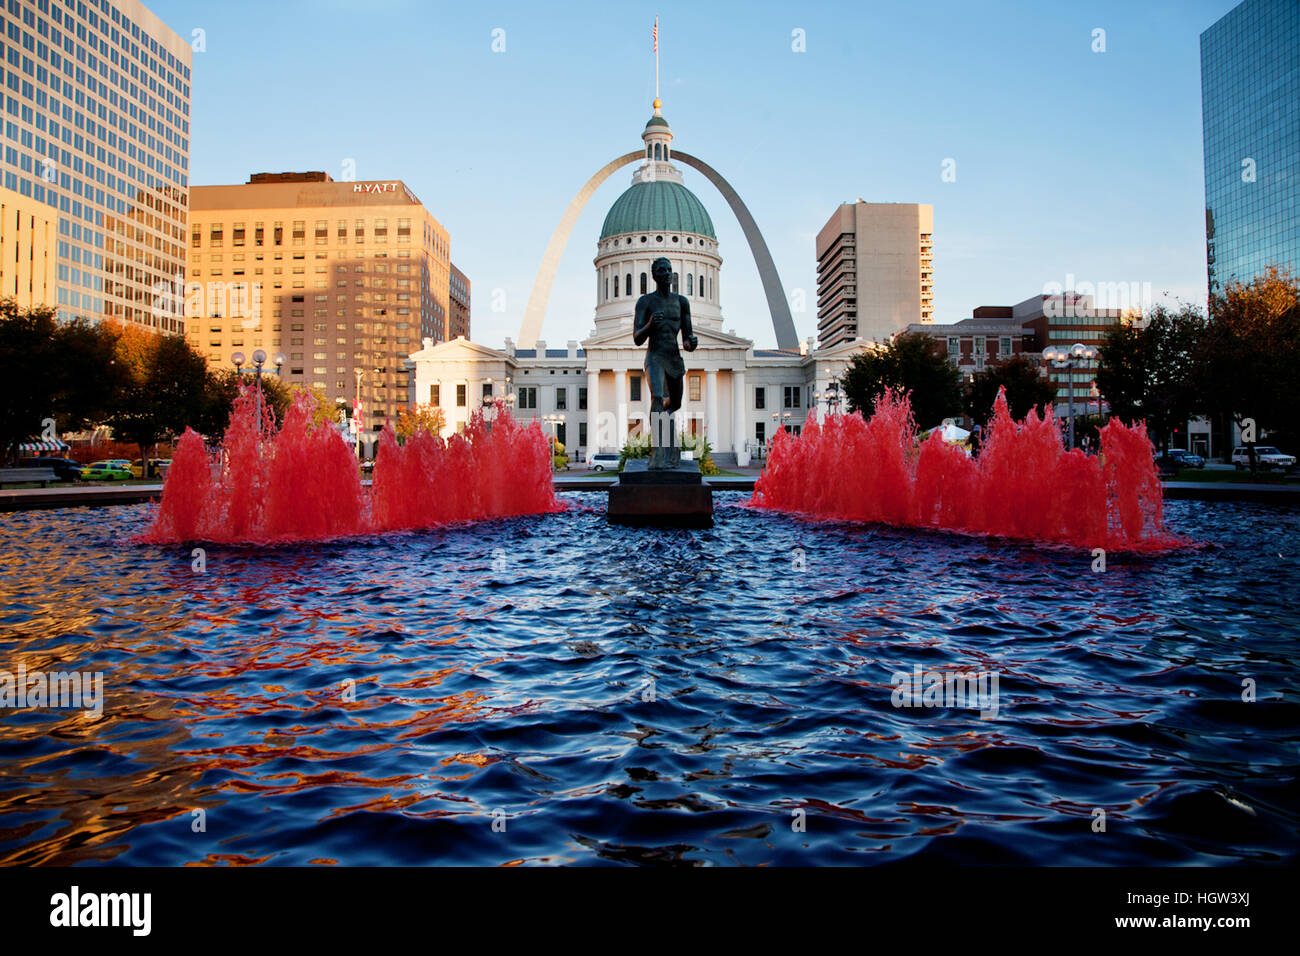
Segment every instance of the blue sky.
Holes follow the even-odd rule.
[[[403,179],[451,233],[452,258],[473,283],[472,337],[494,347],[517,331],[545,244],[573,194],[606,161],[637,148],[654,93],[653,20],[660,17],[662,99],[679,147],[708,161],[737,188],[763,231],[788,293],[805,289],[808,307],[793,317],[802,337],[816,334],[814,237],[839,202],[856,200],[934,204],[936,321],[956,321],[980,304],[1011,304],[1071,277],[1094,283],[1149,283],[1154,297],[1204,302],[1205,285],[1199,34],[1235,5],[1233,0],[850,3],[435,3],[407,0],[223,3],[152,0],[151,8],[184,37],[201,28],[207,49],[194,55],[191,184],[243,183],[250,172],[324,169],[337,179],[351,159],[358,179]],[[542,334],[552,348],[593,328],[595,241],[607,209],[630,182],[630,167],[613,174],[590,202],[570,239]],[[688,167],[685,180],[709,208],[720,236],[724,325],[766,347],[775,344],[758,276],[740,231],[718,192]],[[944,160],[955,160],[956,181],[941,181]],[[505,52],[492,52],[494,29],[505,30]],[[795,29],[805,31],[806,52],[791,50]],[[1105,31],[1105,52],[1092,52],[1097,28]]]

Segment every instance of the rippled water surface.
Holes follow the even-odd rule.
[[[652,531],[607,527],[602,494],[568,494],[563,514],[309,546],[209,548],[200,573],[188,548],[129,545],[152,505],[0,515],[0,669],[102,671],[107,701],[97,721],[73,710],[0,709],[0,862],[157,864],[864,863],[904,859],[1095,864],[1291,862],[1298,856],[1300,510],[1171,501],[1169,526],[1206,546],[1159,556],[1110,555],[1101,574],[1089,553],[890,528],[816,524],[744,507],[745,495],[720,495],[713,531]],[[972,708],[895,708],[891,675],[921,670],[997,673],[998,714],[987,720]],[[1248,679],[1258,700],[1241,700]]]

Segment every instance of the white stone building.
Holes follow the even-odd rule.
[[[512,396],[515,417],[546,419],[577,462],[598,451],[618,452],[629,436],[648,431],[650,394],[643,370],[645,348],[632,343],[632,324],[637,298],[654,288],[649,266],[660,255],[669,258],[674,268],[674,290],[689,300],[698,350],[683,354],[687,367],[678,433],[706,435],[718,464],[744,464],[762,453],[777,426],[800,429],[817,395],[824,411],[832,381],[841,377],[851,357],[865,347],[861,339],[814,351],[811,339],[796,349],[756,349],[752,340],[723,327],[721,257],[712,221],[701,201],[683,184],[681,171],[671,162],[673,134],[657,106],[643,133],[644,157],[628,188],[609,209],[597,244],[594,328],[586,339],[552,350],[540,339],[532,349],[517,348],[508,338],[503,349],[494,349],[460,338],[436,344],[429,340],[408,359],[412,404],[438,404],[445,412],[448,432],[461,430],[485,399]],[[548,417],[563,416],[563,423],[548,421]],[[768,324],[755,316],[749,324]]]

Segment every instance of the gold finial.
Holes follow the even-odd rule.
[[[653,102],[653,108],[656,113],[660,112],[662,105],[662,101],[657,96]]]

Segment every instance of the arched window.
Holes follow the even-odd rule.
[[[628,297],[632,295],[632,274],[628,273],[625,277],[625,293]]]
[[[662,158],[661,151],[661,143],[654,143],[654,156],[655,160],[659,160]]]
[[[708,283],[708,297],[709,301],[713,301],[714,294],[713,293],[713,279],[710,275]]]
[[[609,292],[609,280],[606,275],[604,283],[604,297],[607,301],[610,297]]]
[[[690,296],[694,294],[693,285],[693,274],[688,273],[686,279],[686,295]]]
[[[672,276],[672,280],[671,289],[673,293],[679,293],[679,276],[675,271]]]
[[[652,148],[651,144],[647,144],[646,156],[647,160],[652,159]]]
[[[640,275],[640,290],[641,294],[646,294],[648,290],[648,284],[647,273],[643,272]]]
[[[619,297],[619,284],[617,280],[617,276],[615,274],[613,286],[614,297]]]

